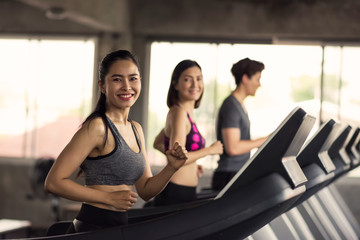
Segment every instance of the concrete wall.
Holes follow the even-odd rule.
[[[257,1],[235,0],[191,0],[175,1],[159,0],[151,1],[137,0],[133,7],[136,16],[133,25],[135,34],[143,35],[186,38],[212,39],[227,39],[231,41],[251,39],[255,41],[279,39],[305,39],[334,40],[338,39],[359,41],[360,28],[358,24],[360,3],[356,1],[338,1],[332,0],[328,1],[314,0],[305,1],[285,0],[263,0]]]
[[[6,158],[1,158],[0,163],[0,174],[1,178],[0,185],[0,218],[31,220],[32,223],[36,225],[43,225],[52,220],[51,209],[51,200],[42,200],[35,197],[31,199],[33,195],[29,181],[30,167],[33,162],[33,160],[28,159],[24,161],[20,159]]]
[[[113,33],[119,36],[116,41],[120,44],[132,46],[134,36],[169,37],[188,39],[255,39],[253,40],[280,38],[332,40],[350,40],[359,41],[360,27],[357,23],[360,15],[360,2],[355,0],[306,0],[302,1],[292,0],[184,0],[180,1],[176,0],[86,0],[1,0],[0,5],[0,33],[37,34],[90,34]],[[46,10],[53,6],[61,6],[67,11],[63,20],[53,20],[46,17]]]
[[[27,220],[31,221],[33,226],[36,228],[47,228],[52,223],[56,221],[57,215],[53,209],[54,205],[59,207],[59,217],[64,218],[64,207],[75,202],[62,199],[56,198],[49,194],[47,197],[42,197],[41,192],[41,185],[37,188],[40,194],[38,194],[31,188],[30,178],[35,160],[33,159],[26,159],[10,158],[0,157],[0,218]]]

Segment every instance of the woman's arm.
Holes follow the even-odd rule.
[[[239,128],[223,128],[222,131],[223,142],[225,149],[226,153],[230,156],[238,155],[247,153],[251,151],[252,149],[260,147],[265,141],[268,137],[263,137],[258,139],[252,140],[239,140],[241,136],[241,132]]]
[[[135,126],[139,133],[142,147],[145,160],[145,170],[141,178],[135,183],[136,189],[139,194],[141,198],[147,201],[162,191],[168,183],[173,175],[185,162],[187,158],[187,151],[177,143],[174,144],[171,150],[166,151],[166,154],[168,161],[167,165],[157,174],[153,176],[151,170],[147,155],[145,148],[145,144],[144,135],[141,127],[138,123],[134,122]]]
[[[197,161],[199,159],[209,155],[222,154],[223,152],[223,144],[219,141],[217,141],[208,147],[203,148],[198,150],[189,152],[188,155],[188,159],[185,164],[190,164]]]
[[[105,132],[102,121],[101,119],[96,119],[82,126],[61,153],[50,170],[45,181],[45,189],[47,191],[68,199],[81,202],[90,202],[107,204],[121,210],[127,210],[132,206],[131,202],[136,202],[137,194],[131,191],[122,191],[110,193],[86,187],[77,183],[71,179],[72,174],[77,170],[83,161],[93,150],[102,146]]]
[[[180,145],[185,146],[186,144],[186,136],[189,131],[191,126],[187,116],[187,112],[180,108],[175,108],[171,118],[168,119],[171,121],[170,128],[171,126],[170,137],[170,146],[175,142],[179,142]],[[223,144],[219,141],[217,141],[208,147],[207,147],[194,151],[188,152],[188,159],[185,164],[190,164],[195,162],[199,159],[204,157],[208,155],[221,154],[223,153]]]

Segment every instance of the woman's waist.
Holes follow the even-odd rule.
[[[85,202],[83,203],[94,207],[95,207],[99,209],[108,210],[116,212],[123,212],[125,211],[121,210],[109,205],[101,203]]]
[[[198,184],[197,165],[195,164],[190,165],[184,166],[177,171],[173,176],[171,179],[171,182],[180,185],[192,187],[196,187]]]
[[[123,184],[121,185],[86,185],[86,187],[102,191],[108,192],[112,192],[128,190],[132,191],[133,189],[133,185],[129,185]]]
[[[126,211],[115,211],[98,207],[91,204],[83,203],[81,206],[80,210],[76,217],[76,218],[81,224],[85,224],[88,225],[88,224],[99,227],[105,227],[116,226],[120,225],[127,224],[128,220],[128,216]]]
[[[133,191],[133,186],[131,185],[87,185],[86,187],[102,191],[107,192],[128,191]],[[102,203],[86,202],[83,203],[99,208],[113,211],[120,212],[124,212],[110,205]]]

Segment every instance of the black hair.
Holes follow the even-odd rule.
[[[265,65],[261,62],[249,59],[250,58],[247,58],[243,59],[232,65],[231,72],[235,79],[235,82],[237,86],[241,83],[243,75],[247,75],[250,78],[255,74],[264,70],[265,69]]]

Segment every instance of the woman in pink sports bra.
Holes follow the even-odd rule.
[[[186,147],[188,154],[188,158],[184,166],[177,171],[172,177],[166,188],[158,195],[154,199],[153,205],[158,206],[186,202],[196,200],[196,187],[198,183],[198,166],[196,163],[197,160],[208,155],[223,154],[223,144],[218,140],[208,147],[205,147],[205,140],[201,135],[194,121],[194,109],[199,107],[203,93],[204,87],[203,77],[201,68],[197,62],[190,60],[182,60],[175,68],[173,72],[167,98],[167,103],[169,110],[164,128],[155,139],[154,147],[164,153],[175,141]]]

